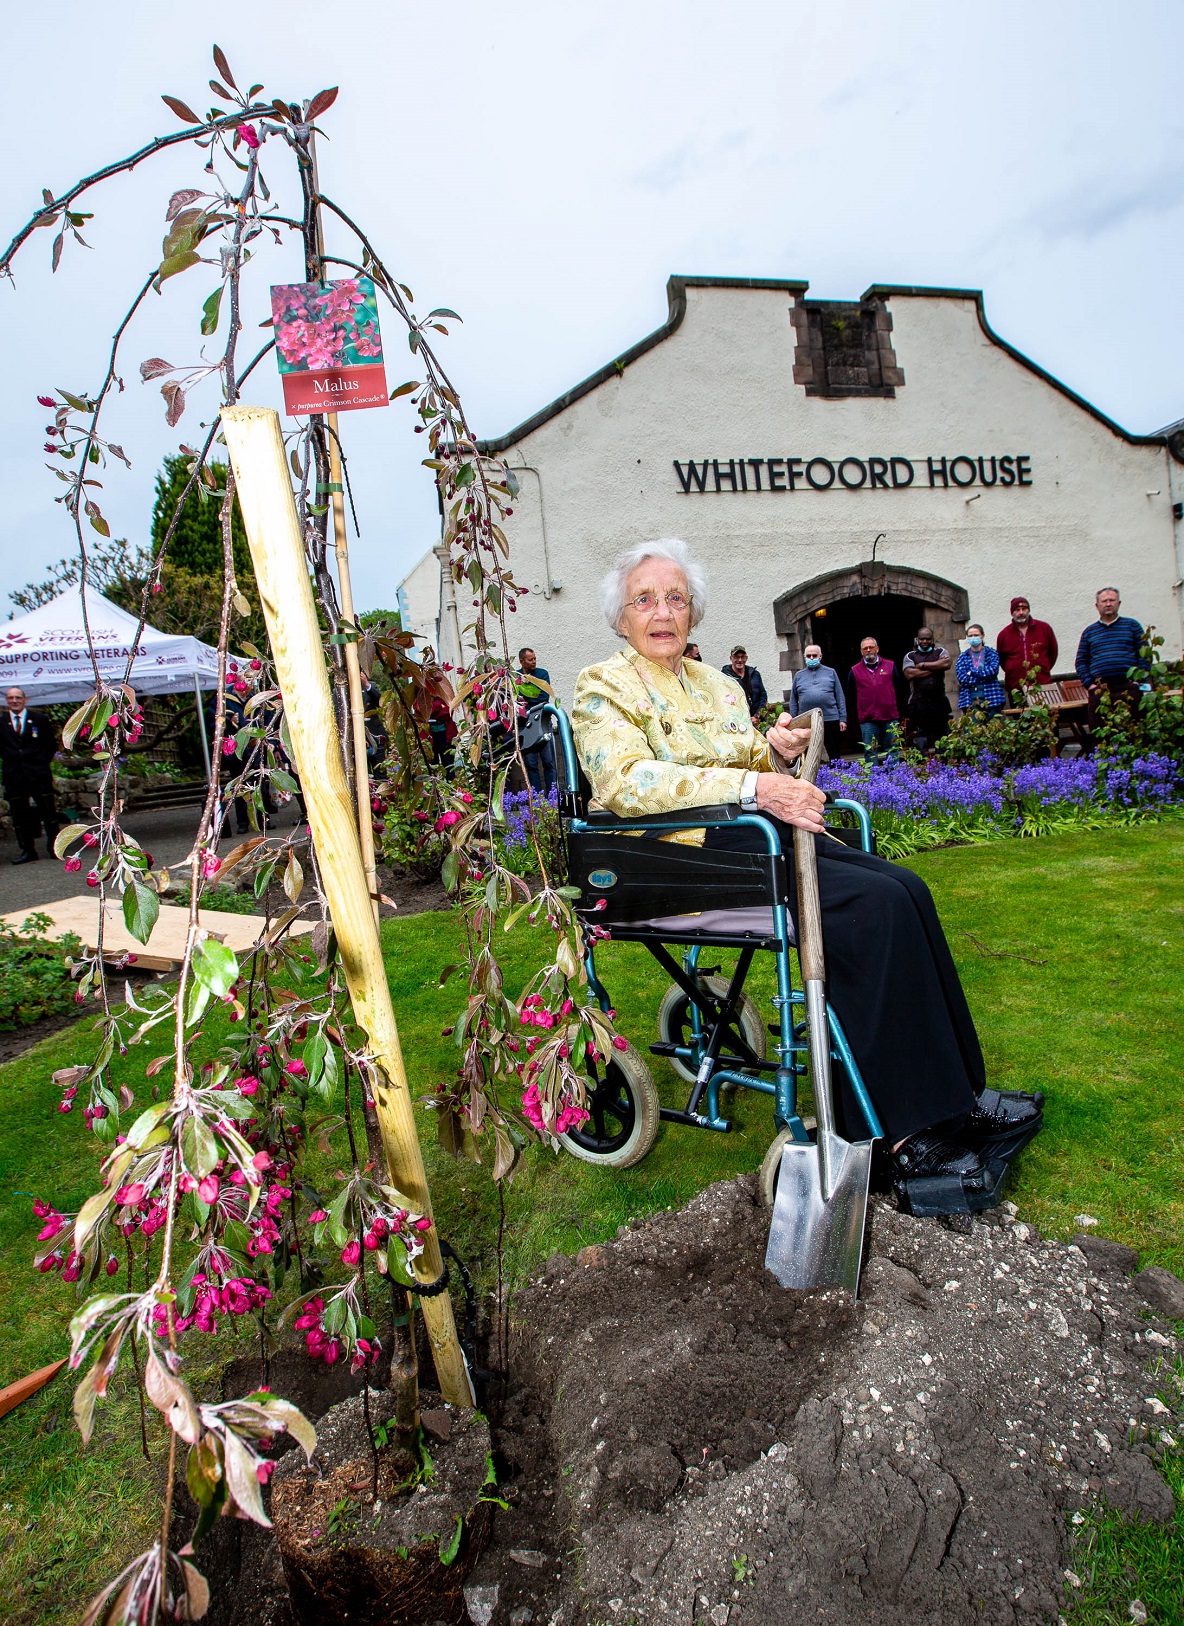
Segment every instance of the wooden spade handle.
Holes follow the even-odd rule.
[[[825,976],[821,918],[817,876],[817,861],[813,834],[794,826],[794,850],[798,898],[798,948],[804,982],[823,981]],[[822,711],[816,707],[802,718],[792,720],[800,727],[807,719],[811,730],[809,744],[798,765],[798,777],[805,783],[813,784],[824,753],[824,732]]]

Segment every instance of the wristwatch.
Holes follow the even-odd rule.
[[[747,771],[742,782],[739,801],[742,810],[749,813],[757,811],[757,798],[756,794],[758,775],[756,771]]]

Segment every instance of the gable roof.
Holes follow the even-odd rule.
[[[495,456],[509,449],[602,384],[620,376],[631,363],[677,331],[686,313],[686,290],[691,287],[780,291],[799,296],[807,292],[809,282],[800,280],[671,275],[667,283],[669,313],[665,323],[506,434],[477,442],[480,452]],[[1159,445],[1167,447],[1176,460],[1184,463],[1184,420],[1148,435],[1134,435],[1002,338],[991,327],[986,317],[982,290],[908,285],[873,284],[861,295],[862,300],[916,297],[973,301],[980,328],[989,341],[1127,443],[1134,445]]]

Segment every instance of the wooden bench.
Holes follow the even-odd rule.
[[[1076,676],[1063,676],[1043,685],[1034,685],[1024,690],[1025,706],[1005,708],[1005,715],[1019,716],[1026,709],[1044,708],[1049,711],[1054,733],[1053,756],[1059,755],[1060,731],[1063,722],[1083,749],[1088,741],[1086,726],[1088,697],[1084,686]]]

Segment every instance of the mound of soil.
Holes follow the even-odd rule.
[[[512,1388],[495,1437],[513,1480],[489,1550],[472,1577],[469,1614],[483,1626],[614,1621],[754,1626],[800,1618],[842,1626],[910,1626],[974,1618],[1000,1623],[1056,1618],[1065,1583],[1066,1513],[1097,1495],[1137,1518],[1170,1519],[1174,1500],[1153,1462],[1173,1423],[1155,1392],[1171,1380],[1150,1371],[1179,1349],[1170,1322],[1156,1321],[1124,1273],[1134,1262],[1114,1246],[1052,1244],[999,1209],[957,1230],[874,1203],[862,1299],[857,1305],[839,1291],[786,1292],[762,1269],[769,1215],[757,1205],[752,1176],[710,1187],[679,1213],[660,1215],[606,1245],[550,1261],[515,1303]]]

